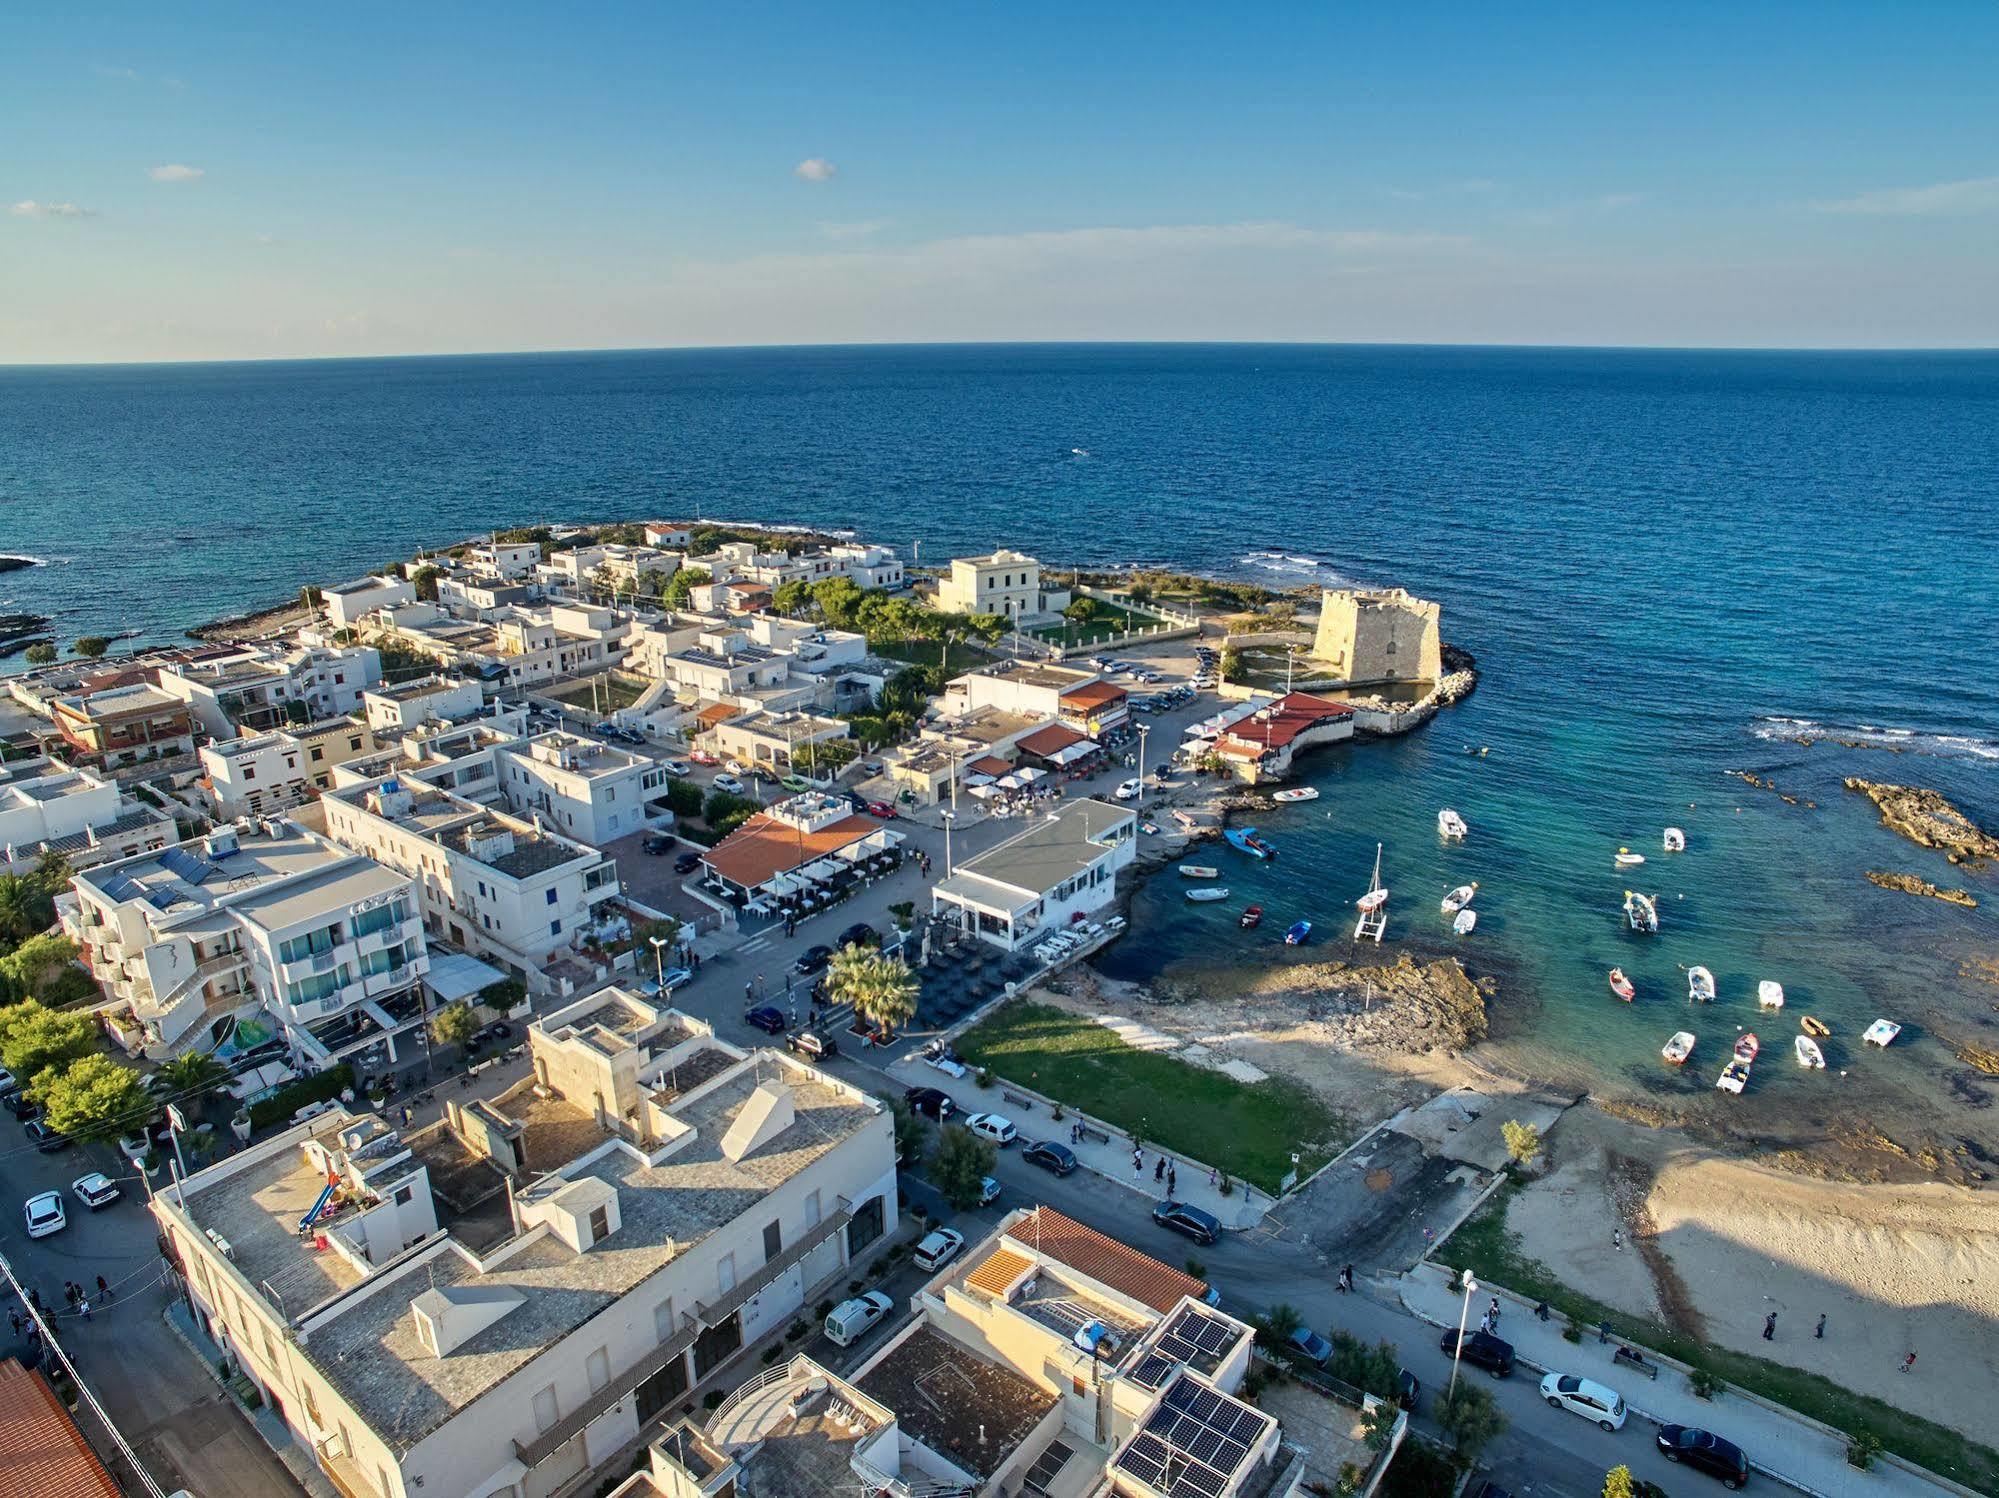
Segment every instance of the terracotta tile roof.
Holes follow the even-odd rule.
[[[1088,710],[1122,701],[1128,696],[1126,690],[1107,682],[1100,681],[1073,688],[1060,694],[1060,705],[1067,710]]]
[[[965,765],[964,769],[969,772],[998,776],[1011,773],[1015,767],[1012,763],[1000,757],[988,755],[979,758]]]
[[[1086,736],[1060,724],[1051,724],[1026,735],[1017,741],[1017,746],[1021,751],[1041,757],[1048,757],[1085,740]]]
[[[995,1250],[986,1260],[971,1271],[966,1278],[966,1285],[996,1296],[1004,1296],[1024,1271],[1032,1267],[1034,1261],[1009,1249],[1001,1248]]]
[[[719,875],[747,889],[754,889],[776,876],[833,853],[879,830],[880,822],[855,814],[811,832],[804,832],[769,815],[757,813],[705,855],[703,861]]]
[[[1037,1248],[1043,1256],[1064,1263],[1091,1279],[1149,1305],[1162,1314],[1172,1308],[1183,1296],[1206,1297],[1207,1284],[1044,1206],[1009,1230],[1007,1236],[1022,1246]]]
[[[42,1377],[11,1358],[0,1362],[0,1494],[60,1495],[64,1498],[120,1498],[120,1491]]]
[[[710,729],[737,716],[742,709],[728,703],[713,703],[701,709],[696,716],[703,729]]]
[[[1278,700],[1263,712],[1240,720],[1229,729],[1229,737],[1248,744],[1275,749],[1287,746],[1302,733],[1329,721],[1352,716],[1350,705],[1300,692],[1293,692]]]

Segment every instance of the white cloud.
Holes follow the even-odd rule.
[[[1880,215],[1916,216],[1986,211],[1999,207],[1999,176],[1955,181],[1910,188],[1884,189],[1867,192],[1845,199],[1814,204],[1822,212]]]
[[[80,218],[94,216],[94,212],[71,202],[40,202],[33,200],[24,200],[10,205],[8,211],[12,216],[35,219],[50,218]]]
[[[150,168],[148,174],[153,181],[163,183],[177,183],[193,181],[199,179],[205,175],[204,169],[177,163],[172,163]]]
[[[1613,210],[1631,206],[1643,201],[1644,194],[1632,192],[1622,192],[1602,195],[1596,201],[1597,207],[1608,210]]]
[[[829,161],[823,158],[815,157],[801,161],[794,169],[794,174],[802,180],[817,183],[826,182],[836,175],[837,168]]]
[[[821,222],[818,226],[820,234],[831,241],[848,241],[869,238],[888,226],[889,221],[879,219],[853,222]]]

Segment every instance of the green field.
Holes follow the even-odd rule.
[[[1093,599],[1097,606],[1097,615],[1087,625],[1066,621],[1061,624],[1041,626],[1030,632],[1037,637],[1058,643],[1066,649],[1121,637],[1139,629],[1161,625],[1167,622],[1152,613]]]
[[[1506,1209],[1516,1187],[1502,1189],[1449,1238],[1434,1257],[1455,1269],[1470,1268],[1476,1276],[1532,1299],[1541,1299],[1585,1328],[1608,1322],[1617,1336],[1648,1346],[1729,1384],[1759,1395],[1845,1433],[1872,1432],[1886,1450],[1982,1492],[1999,1492],[1999,1452],[1971,1441],[1956,1432],[1867,1396],[1860,1395],[1822,1376],[1757,1357],[1699,1343],[1661,1323],[1615,1310],[1563,1284],[1542,1264],[1521,1254],[1519,1237],[1505,1227]],[[1724,1390],[1716,1401],[1725,1410],[1728,1395]]]
[[[1009,1003],[963,1037],[955,1047],[962,1059],[1112,1124],[1133,1137],[1211,1165],[1274,1195],[1298,1151],[1300,1179],[1317,1169],[1350,1139],[1353,1129],[1304,1088],[1279,1077],[1251,1085],[1165,1055],[1130,1047],[1106,1027],[1054,1007],[1021,1000]]]
[[[650,684],[639,678],[627,678],[614,673],[601,673],[594,678],[586,677],[543,692],[543,696],[586,712],[594,711],[604,715],[636,704]]]
[[[871,640],[869,648],[873,654],[914,665],[933,666],[943,665],[953,672],[968,670],[992,659],[992,654],[979,646],[965,641],[952,642],[946,654],[944,642],[933,639]]]

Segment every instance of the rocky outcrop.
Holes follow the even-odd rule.
[[[1976,908],[1978,902],[1969,892],[1961,889],[1945,889],[1911,875],[1868,870],[1865,877],[1872,883],[1883,888],[1937,899],[1967,908]]]
[[[1976,863],[1999,857],[1999,838],[1979,827],[1937,792],[1924,788],[1880,784],[1849,777],[1843,782],[1846,788],[1864,795],[1877,806],[1885,825],[1920,845],[1943,851],[1952,863]]]
[[[1304,1016],[1330,1029],[1332,1043],[1344,1050],[1381,1050],[1410,1053],[1463,1051],[1487,1037],[1487,993],[1453,957],[1424,963],[1403,952],[1393,963],[1371,966],[1338,962],[1286,965],[1252,975],[1245,983],[1240,972],[1232,976],[1233,996],[1304,1010]],[[1154,985],[1162,1001],[1213,999],[1208,980],[1175,978]]]
[[[0,554],[0,574],[30,568],[41,565],[38,559],[18,555]]]

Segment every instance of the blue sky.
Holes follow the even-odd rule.
[[[1489,6],[594,6],[20,7],[10,14],[0,144],[0,362],[192,359],[694,344],[1097,338],[1831,346],[1999,346],[1999,7],[1981,3],[1838,5]]]

